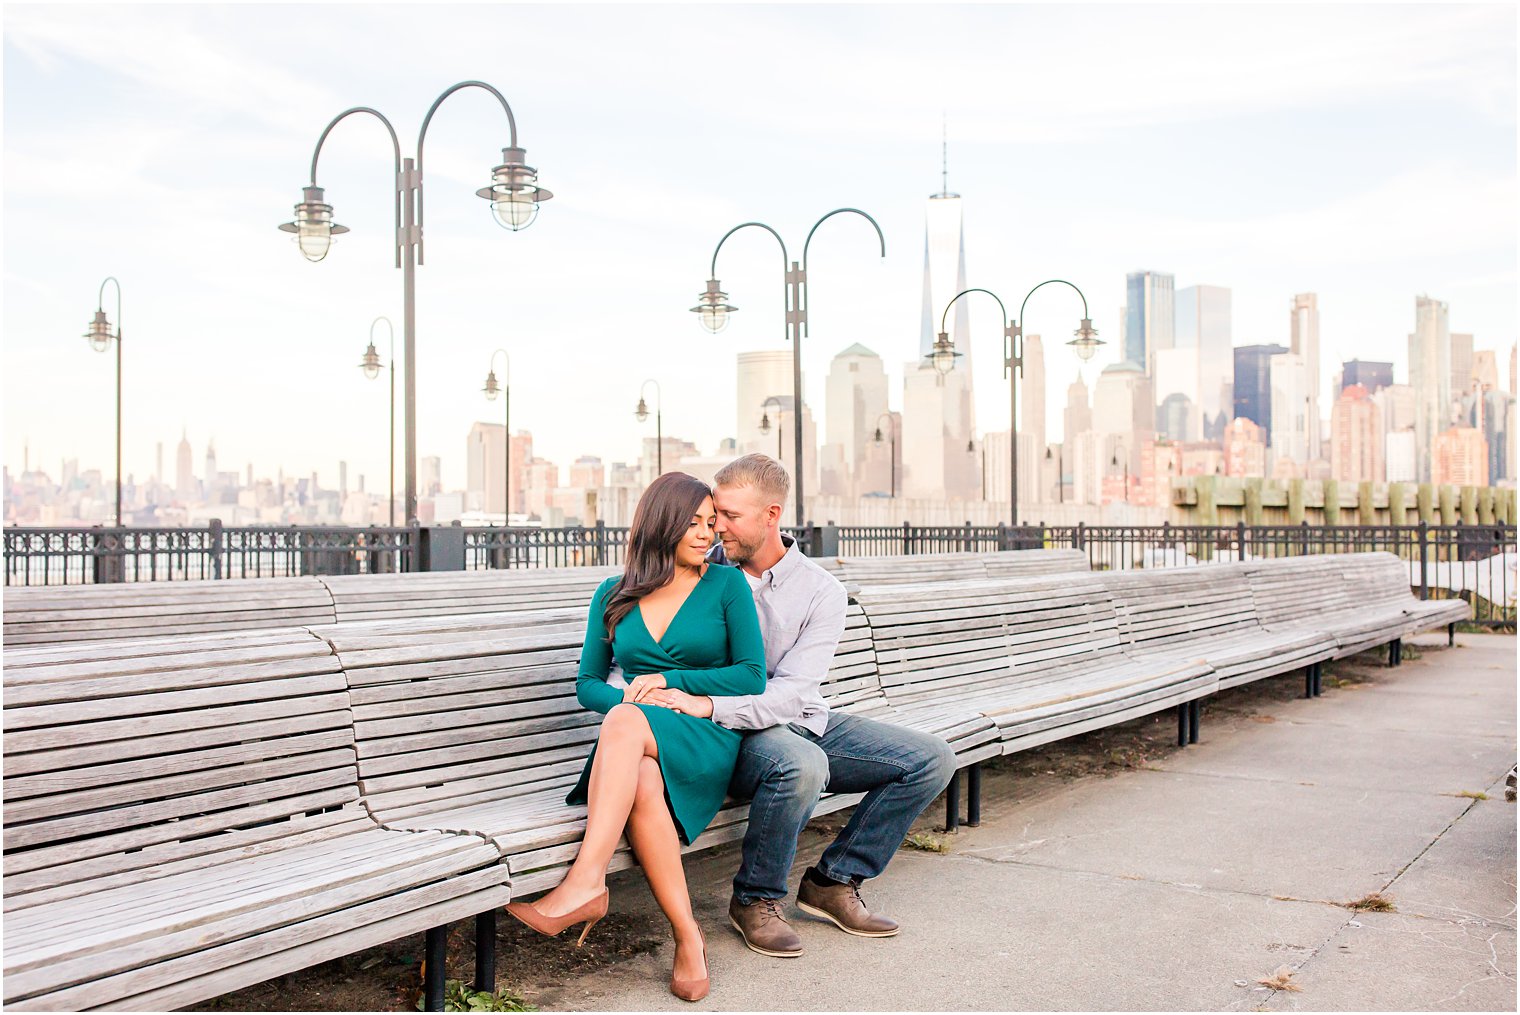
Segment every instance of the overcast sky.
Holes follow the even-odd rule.
[[[1451,328],[1498,352],[1503,373],[1516,332],[1516,30],[1514,6],[406,6],[6,6],[4,12],[4,459],[17,472],[24,441],[54,476],[65,456],[112,472],[114,370],[83,341],[102,277],[122,279],[125,334],[125,470],[146,478],[161,439],[170,476],[182,424],[200,458],[214,436],[220,468],[335,478],[340,458],[378,490],[385,476],[387,387],[356,369],[376,314],[401,322],[401,273],[391,265],[391,146],[374,120],[346,120],[325,147],[318,180],[348,233],[321,264],[306,263],[276,225],[291,218],[319,131],[342,108],[372,104],[393,120],[409,155],[428,104],[452,82],[480,77],[507,94],[530,162],[556,195],[529,230],[509,234],[476,196],[507,142],[502,110],[479,89],[451,97],[433,121],[427,151],[427,263],[417,271],[419,452],[443,456],[445,486],[462,486],[469,424],[500,417],[479,393],[493,349],[511,353],[514,426],[533,430],[536,452],[566,466],[581,452],[630,460],[643,433],[630,414],[645,376],[663,382],[665,429],[709,451],[734,429],[734,353],[784,346],[780,251],[756,230],[727,245],[718,273],[740,312],[721,336],[707,336],[690,315],[717,239],[733,224],[759,218],[780,230],[795,254],[816,217],[843,204],[871,211],[887,235],[884,261],[865,222],[840,216],[820,230],[810,256],[811,338],[804,348],[809,398],[820,410],[828,359],[857,340],[885,357],[897,408],[902,365],[918,347],[925,197],[939,188],[941,119],[948,119],[951,189],[964,195],[968,280],[1016,304],[1034,283],[1058,275],[1084,288],[1100,335],[1116,347],[1125,271],[1147,268],[1233,289],[1235,344],[1287,341],[1292,294],[1319,293],[1325,379],[1346,358],[1392,359],[1402,381],[1417,293],[1449,301]],[[1051,439],[1078,364],[1064,346],[1081,313],[1070,291],[1048,288],[1031,301],[1025,330],[1046,335]],[[991,301],[973,307],[979,427],[1007,428],[1006,389],[994,365],[1000,332]]]

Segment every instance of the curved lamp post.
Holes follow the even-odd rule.
[[[322,132],[313,151],[309,184],[303,189],[303,200],[295,206],[294,220],[278,227],[292,234],[302,255],[314,263],[326,257],[335,236],[349,231],[333,220],[333,207],[325,202],[323,189],[317,185],[317,168],[322,146],[333,129],[347,117],[360,113],[374,116],[384,125],[392,141],[395,177],[395,264],[403,270],[405,393],[405,512],[408,525],[416,524],[416,486],[415,267],[425,263],[423,235],[423,169],[426,132],[441,103],[459,90],[472,87],[486,90],[500,102],[508,122],[508,145],[502,149],[502,163],[491,170],[490,183],[475,193],[489,202],[497,223],[514,232],[533,223],[541,203],[553,197],[551,192],[537,185],[537,171],[525,163],[525,150],[519,146],[514,115],[502,93],[485,82],[471,80],[454,84],[436,98],[423,120],[416,145],[417,158],[403,158],[396,131],[385,115],[370,107],[353,107],[337,115]]]
[[[96,312],[84,336],[94,351],[104,353],[114,339],[116,346],[116,486],[115,524],[119,529],[122,525],[122,505],[123,493],[122,470],[122,410],[121,289],[119,281],[114,276],[104,279],[99,289]],[[107,283],[113,284],[116,292],[116,329],[113,334],[110,321],[103,309],[104,290]]]
[[[889,411],[879,415],[877,420],[873,439],[875,443],[880,444],[883,440],[883,433],[881,427],[881,419],[887,419],[890,445],[890,482],[889,493],[891,498],[895,500],[897,487],[896,474],[896,467],[898,432],[898,419]]]
[[[1085,296],[1077,286],[1065,280],[1051,279],[1038,284],[1027,293],[1021,304],[1018,319],[1009,318],[1001,299],[989,290],[977,288],[965,290],[951,299],[942,312],[941,327],[932,350],[927,357],[941,376],[954,369],[956,359],[963,354],[955,350],[945,329],[949,309],[962,297],[979,292],[991,296],[998,304],[1003,316],[1008,322],[1004,329],[1004,375],[1010,381],[1010,479],[1011,525],[1018,526],[1017,423],[1017,388],[1023,365],[1022,323],[1029,298],[1044,285],[1061,284],[1071,287],[1082,300],[1083,316],[1074,340],[1069,343],[1084,361],[1090,358],[1101,343],[1089,317]]]
[[[488,368],[488,374],[482,390],[488,400],[494,401],[499,392],[504,398],[504,528],[510,525],[510,464],[511,460],[510,439],[510,358],[506,350],[499,348],[493,352]],[[497,355],[504,357],[505,363],[504,375],[505,383],[499,384],[494,370]]]
[[[655,413],[657,437],[657,471],[656,478],[663,473],[662,400],[661,387],[655,379],[646,379],[641,386],[639,399],[634,414],[637,420],[642,423],[648,419],[649,413],[644,394],[650,384],[654,385],[656,393],[656,402]]]
[[[395,469],[395,376],[394,353],[394,328],[392,322],[386,316],[379,316],[370,325],[370,340],[366,351],[359,365],[366,378],[372,380],[377,377],[382,366],[374,342],[374,334],[375,326],[383,321],[387,326],[390,339],[389,348],[389,359],[385,367],[390,373],[390,419],[389,482],[388,491],[389,513],[389,526],[395,527],[394,473]]]
[[[879,225],[869,214],[854,208],[839,208],[827,213],[815,222],[805,239],[801,264],[790,260],[782,237],[771,226],[755,221],[743,223],[729,230],[718,243],[712,257],[709,279],[696,307],[691,308],[707,331],[718,333],[726,327],[729,315],[737,311],[737,307],[729,305],[716,274],[717,259],[725,241],[737,232],[748,227],[758,227],[770,233],[781,247],[784,273],[785,338],[793,343],[793,376],[795,525],[804,525],[803,452],[803,397],[801,377],[801,339],[807,336],[807,273],[808,251],[812,237],[820,225],[834,215],[848,213],[862,216],[874,227],[880,243],[881,257],[885,256],[884,237]]]
[[[780,424],[781,413],[785,408],[781,398],[777,396],[769,396],[762,404],[762,416],[758,428],[762,435],[769,434],[772,424],[767,409],[774,404],[777,408],[777,416],[775,426],[777,433],[777,462],[782,461],[782,429]],[[794,420],[794,428],[798,422]]]

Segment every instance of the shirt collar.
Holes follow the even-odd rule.
[[[793,536],[782,533],[781,538],[786,551],[777,563],[765,573],[770,575],[772,587],[779,587],[803,565],[802,553]]]

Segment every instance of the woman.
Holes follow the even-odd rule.
[[[606,871],[620,835],[624,832],[672,929],[676,947],[670,990],[684,1000],[699,1001],[709,990],[704,939],[693,915],[681,862],[681,844],[690,844],[710,823],[723,802],[737,759],[741,736],[691,712],[711,714],[697,696],[759,694],[765,686],[764,646],[752,594],[740,569],[704,563],[714,539],[716,518],[708,485],[682,472],[659,476],[639,499],[629,535],[625,573],[602,583],[592,600],[577,682],[577,698],[583,706],[605,714],[597,743],[566,803],[587,803],[587,825],[580,850],[563,883],[533,904],[511,903],[506,911],[540,932],[553,936],[572,924],[585,923],[578,945],[607,911]],[[607,681],[613,658],[632,681],[620,688]]]

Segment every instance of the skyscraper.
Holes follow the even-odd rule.
[[[737,354],[736,383],[736,426],[734,434],[741,453],[761,452],[774,455],[775,447],[771,440],[760,432],[760,422],[764,414],[763,405],[771,397],[790,399],[793,393],[792,356],[790,349],[743,351]],[[770,415],[776,415],[773,407]]]
[[[1175,312],[1174,279],[1172,275],[1143,270],[1128,273],[1126,283],[1126,302],[1122,354],[1123,360],[1134,363],[1148,374],[1154,370],[1152,360],[1155,350],[1173,348],[1175,333]]]
[[[1020,417],[1019,432],[1029,435],[1036,454],[1043,456],[1046,445],[1046,376],[1041,335],[1025,335],[1023,342],[1023,366],[1019,389]],[[1024,475],[1021,467],[1021,490]]]
[[[1304,355],[1292,352],[1274,354],[1269,361],[1271,420],[1269,430],[1274,463],[1287,460],[1301,467],[1311,459],[1308,424],[1312,405],[1310,399],[1310,381]]]
[[[1454,398],[1471,390],[1472,372],[1474,359],[1473,334],[1450,333],[1451,348],[1450,357],[1450,388]]]
[[[1483,486],[1488,484],[1487,466],[1488,450],[1482,431],[1472,427],[1452,427],[1437,435],[1432,450],[1432,483],[1439,484]]]
[[[187,503],[195,498],[195,479],[193,471],[192,449],[188,440],[186,429],[182,429],[182,438],[177,447],[176,462],[176,497],[182,503]]]
[[[1272,417],[1270,367],[1271,356],[1290,351],[1281,345],[1253,345],[1234,348],[1234,378],[1233,382],[1234,418],[1246,418],[1260,426],[1269,445],[1271,441]]]
[[[1416,330],[1409,335],[1409,385],[1414,389],[1416,402],[1415,434],[1416,448],[1416,476],[1421,481],[1430,481],[1432,474],[1432,452],[1435,438],[1448,424],[1451,400],[1451,346],[1448,322],[1448,304],[1420,294],[1416,299]]]
[[[1354,359],[1343,364],[1341,376],[1341,391],[1354,385],[1359,385],[1366,389],[1369,395],[1392,385],[1393,364],[1391,362],[1367,361]]]
[[[1469,383],[1476,383],[1481,387],[1493,390],[1500,390],[1496,351],[1490,350],[1476,350],[1473,354]]]
[[[1067,390],[1067,401],[1063,417],[1063,443],[1069,446],[1076,435],[1092,430],[1092,414],[1088,394],[1088,390],[1079,373],[1077,377]]]
[[[887,380],[881,356],[857,342],[837,354],[832,360],[826,384],[825,421],[825,445],[821,452],[820,471],[820,492],[856,497],[862,478],[862,468],[866,447],[873,437],[878,420],[887,410],[888,395]]]
[[[1218,440],[1233,410],[1233,375],[1232,298],[1230,288],[1209,285],[1196,285],[1177,290],[1175,305],[1175,347],[1197,349],[1197,368],[1196,391],[1186,393],[1197,404],[1202,440]],[[1159,390],[1157,395],[1164,398],[1166,393]]]
[[[471,425],[467,440],[467,454],[466,509],[478,510],[489,515],[504,515],[507,511],[507,492],[504,486],[505,472],[506,431],[503,424],[476,422]]]
[[[1332,477],[1343,482],[1381,481],[1383,477],[1383,450],[1384,438],[1380,409],[1363,386],[1354,383],[1342,391],[1331,408],[1331,461]]]
[[[1302,358],[1308,404],[1306,409],[1305,440],[1307,452],[1302,462],[1321,457],[1321,412],[1320,390],[1322,386],[1320,367],[1319,319],[1316,293],[1302,293],[1294,296],[1291,307],[1291,336],[1290,351]]]

